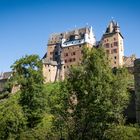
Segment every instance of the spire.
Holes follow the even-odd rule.
[[[109,33],[120,32],[120,30],[118,22],[114,22],[116,21],[112,19],[109,24],[107,28],[105,33]]]
[[[115,28],[115,32],[120,32],[120,28],[118,22],[116,22]]]
[[[119,26],[118,21],[117,23],[116,21],[116,26],[120,27]]]

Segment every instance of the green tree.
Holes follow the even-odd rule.
[[[52,106],[53,113],[56,118],[57,122],[63,122],[63,127],[67,131],[67,135],[68,139],[80,139],[78,140],[87,139],[103,139],[104,133],[112,123],[119,124],[123,123],[123,117],[122,113],[124,109],[127,105],[129,100],[127,89],[127,76],[128,74],[124,68],[113,71],[109,65],[108,57],[102,48],[94,49],[84,49],[82,65],[78,67],[73,68],[69,71],[69,75],[66,81],[61,84],[60,90],[58,96],[55,101],[56,105]],[[62,128],[61,124],[58,129]]]
[[[140,140],[140,128],[136,126],[129,126],[119,125],[115,126],[117,125],[111,125],[109,129],[105,131],[104,136],[107,140]]]
[[[43,80],[42,67],[42,63],[38,56],[36,55],[29,55],[31,56],[26,56],[18,60],[12,65],[13,75],[12,80],[13,78],[13,83],[16,85],[20,85],[21,94],[20,95],[20,103],[27,118],[28,126],[31,127],[35,127],[41,120],[45,111],[46,107],[46,101],[45,94],[43,86]]]
[[[0,103],[0,139],[3,140],[12,139],[16,139],[22,131],[23,132],[26,128],[26,117],[25,119],[24,114],[21,107],[19,106],[18,101],[17,99],[19,94],[17,93],[18,95],[15,96],[15,95],[11,97],[6,100],[5,100]]]

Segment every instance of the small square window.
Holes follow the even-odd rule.
[[[118,46],[118,42],[114,42],[114,46]]]
[[[105,44],[106,48],[109,48],[110,44],[108,43]]]

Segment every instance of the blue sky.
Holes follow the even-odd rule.
[[[139,31],[140,25],[140,0],[0,0],[0,72],[9,71],[11,66],[14,62],[14,61],[27,54],[38,54],[41,58],[46,51],[47,47],[47,41],[50,34],[57,32],[61,32],[71,30],[76,27],[82,27],[86,26],[86,23],[93,26],[93,29],[97,40],[100,40],[101,37],[112,17],[117,21],[118,21],[121,28],[122,33],[124,37],[125,55],[130,56],[128,55],[134,54],[138,57],[140,57],[140,35]]]

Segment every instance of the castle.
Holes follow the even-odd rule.
[[[43,74],[45,78],[45,82],[53,82],[59,80],[63,80],[67,74],[69,68],[76,65],[80,65],[82,58],[82,47],[84,46],[92,48],[93,47],[98,47],[102,46],[106,49],[105,50],[108,55],[110,61],[110,65],[112,68],[115,67],[121,67],[124,65],[127,67],[132,66],[135,59],[135,56],[132,60],[131,57],[125,57],[124,54],[123,36],[122,35],[118,23],[112,20],[109,24],[107,28],[100,41],[96,41],[96,39],[93,31],[91,26],[73,30],[68,32],[64,32],[56,34],[51,35],[48,41],[47,48],[47,53],[44,55],[43,60]]]
[[[110,61],[110,65],[112,68],[115,67],[120,67],[124,66],[130,68],[132,72],[134,69],[134,61],[136,58],[134,54],[130,57],[128,57],[124,56],[124,50],[123,39],[124,39],[121,33],[118,23],[112,20],[107,27],[106,31],[105,32],[102,36],[100,41],[96,41],[96,39],[93,31],[91,26],[87,26],[83,28],[77,29],[76,28],[73,30],[68,32],[64,32],[56,34],[52,34],[49,39],[48,42],[47,47],[47,51],[44,56],[42,60],[43,64],[43,73],[45,81],[45,83],[49,82],[53,82],[61,80],[64,80],[68,72],[70,67],[80,65],[82,60],[83,53],[82,51],[82,47],[85,46],[90,48],[94,47],[99,48],[97,47],[103,46],[105,50],[108,55]],[[2,92],[4,88],[4,86],[6,82],[11,76],[11,71],[9,76],[4,76],[10,72],[6,72],[0,74],[0,92]]]

